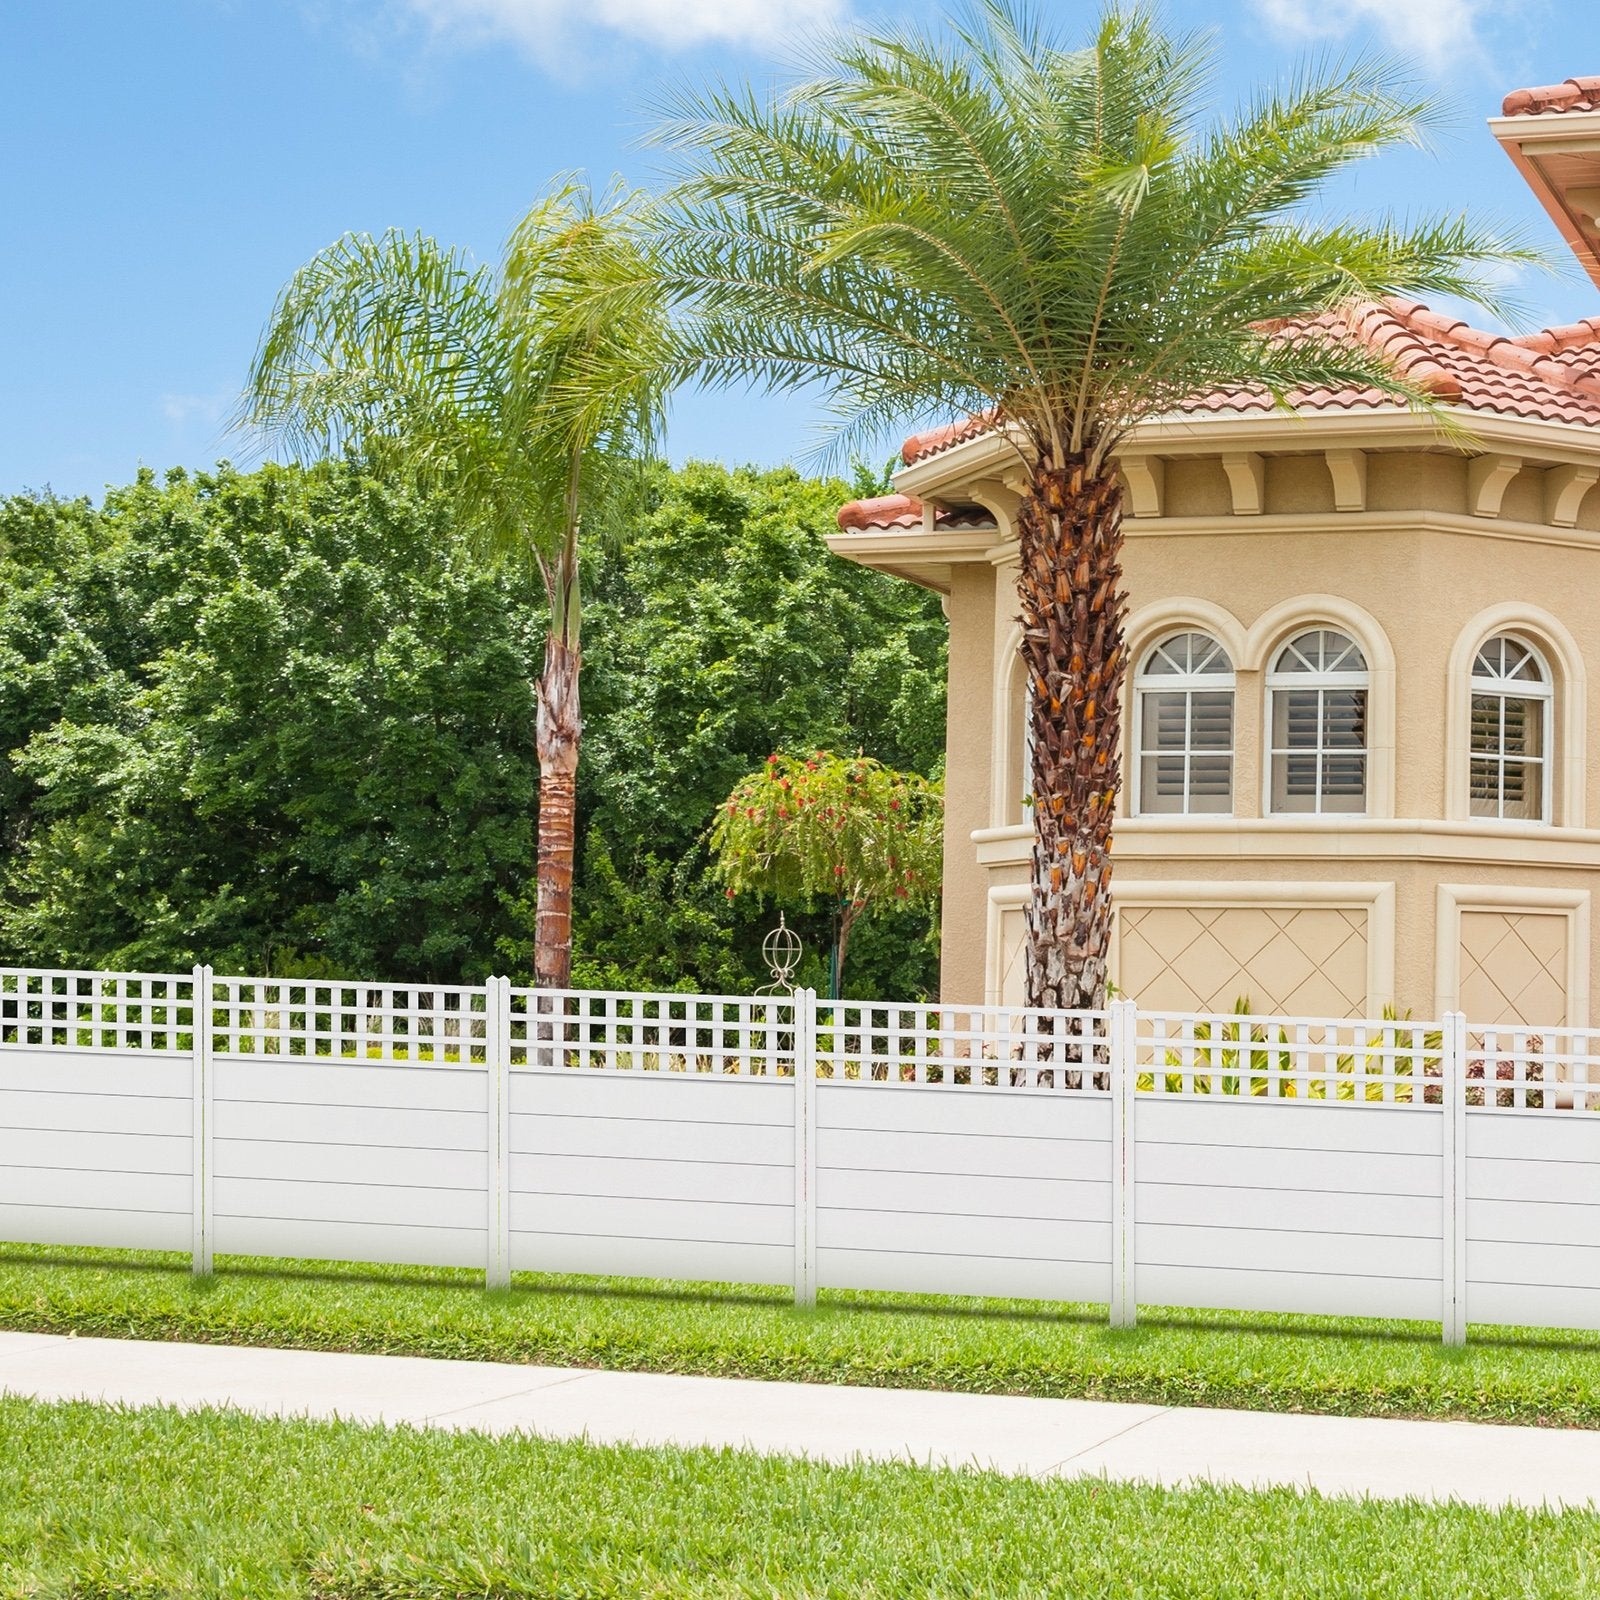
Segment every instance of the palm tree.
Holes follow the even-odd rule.
[[[938,30],[843,35],[818,44],[813,78],[783,93],[724,87],[676,106],[661,138],[677,151],[678,181],[661,211],[661,271],[686,343],[675,375],[713,384],[825,385],[836,407],[835,446],[860,450],[892,428],[971,413],[1001,430],[1020,456],[1018,603],[1030,698],[1034,837],[1027,954],[1028,1003],[1053,1008],[1099,1007],[1106,997],[1113,813],[1121,778],[1120,709],[1125,668],[1121,566],[1123,503],[1114,456],[1131,428],[1214,386],[1255,385],[1285,404],[1299,386],[1367,384],[1442,418],[1437,401],[1381,355],[1341,332],[1350,306],[1391,293],[1446,294],[1495,307],[1495,268],[1532,257],[1456,217],[1317,221],[1306,210],[1328,179],[1361,158],[1420,139],[1433,113],[1394,69],[1370,60],[1310,69],[1219,122],[1201,118],[1211,50],[1201,38],[1168,34],[1144,8],[1106,10],[1086,48],[1070,48],[1046,20],[1009,0],[982,0]]]
[[[252,365],[240,419],[298,452],[321,455],[347,449],[451,497],[480,548],[495,556],[531,556],[542,576],[549,610],[543,669],[537,686],[538,864],[534,982],[541,987],[563,987],[569,982],[576,776],[580,739],[581,600],[579,574],[580,514],[611,496],[651,444],[661,416],[664,325],[640,251],[638,196],[616,192],[597,201],[581,182],[560,182],[512,231],[498,273],[416,234],[346,235],[297,271],[277,299]],[[635,284],[634,294],[600,309],[591,292],[596,283]]]

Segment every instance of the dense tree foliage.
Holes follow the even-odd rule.
[[[536,576],[511,564],[491,571],[465,550],[447,508],[343,466],[150,477],[110,494],[102,506],[25,496],[0,503],[0,956],[6,962],[168,969],[207,959],[220,968],[444,979],[531,968],[537,781],[532,687],[543,652],[543,601]],[[776,749],[832,745],[931,773],[942,758],[944,627],[934,598],[831,557],[821,539],[847,486],[778,473],[694,466],[648,473],[636,517],[589,554],[588,766],[581,787],[575,981],[745,989],[760,981],[761,911],[730,903],[712,879],[704,831],[733,781]],[[852,959],[856,992],[916,994],[933,981],[926,915],[906,914],[860,930]],[[802,931],[819,951],[827,940],[822,918]]]

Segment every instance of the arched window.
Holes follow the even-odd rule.
[[[1342,631],[1316,627],[1300,633],[1281,648],[1267,676],[1270,740],[1269,811],[1283,814],[1361,814],[1366,812],[1368,665],[1357,643]]]
[[[1552,677],[1544,660],[1529,642],[1507,633],[1490,638],[1478,651],[1473,663],[1470,690],[1469,806],[1473,817],[1543,821],[1551,820]]]
[[[1223,647],[1211,636],[1195,630],[1168,635],[1146,654],[1134,678],[1135,716],[1138,750],[1134,771],[1133,811],[1137,814],[1228,815],[1233,808],[1234,667]]]

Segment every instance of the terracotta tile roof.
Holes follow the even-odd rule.
[[[1505,97],[1502,108],[1504,116],[1537,115],[1549,113],[1582,112],[1600,109],[1600,76],[1571,77],[1562,84],[1518,89]]]
[[[849,502],[837,514],[838,526],[845,531],[886,531],[896,529],[921,529],[924,511],[923,502],[916,497],[905,495],[889,495]],[[993,530],[997,527],[991,514],[979,507],[959,506],[935,511],[935,530],[941,532],[976,530]]]
[[[1353,336],[1390,356],[1403,374],[1440,399],[1466,410],[1600,427],[1600,318],[1519,338],[1485,331],[1416,303],[1397,299],[1318,319],[1319,326],[1340,336]],[[1290,396],[1294,409],[1307,412],[1360,411],[1392,404],[1392,399],[1375,388],[1305,390]],[[1247,388],[1220,388],[1187,400],[1179,409],[1189,415],[1272,411],[1274,401],[1264,391]]]
[[[1406,376],[1439,399],[1467,410],[1600,427],[1600,317],[1518,338],[1489,332],[1415,302],[1394,299],[1324,316],[1312,324],[1339,337],[1355,337],[1388,354]],[[902,494],[848,503],[839,513],[840,528],[865,530],[921,526],[921,502]],[[906,465],[937,455],[993,427],[993,411],[908,437],[900,452]],[[1380,408],[1394,403],[1381,390],[1355,388],[1303,390],[1290,396],[1294,409],[1309,412],[1350,412]],[[1267,413],[1275,409],[1271,396],[1261,389],[1219,388],[1193,397],[1178,409],[1185,414]],[[1600,97],[1600,78],[1571,80],[1581,88]],[[940,512],[939,527],[946,527],[953,513]],[[974,513],[984,521],[964,526],[990,525],[985,513]],[[1291,333],[1295,325],[1285,323],[1277,331]]]
[[[949,424],[913,435],[904,442],[901,452],[902,461],[908,466],[915,461],[940,452],[986,431],[993,423],[995,414],[991,411],[972,415],[958,423]]]

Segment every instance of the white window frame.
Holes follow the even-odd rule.
[[[1489,823],[1502,822],[1548,826],[1553,824],[1553,773],[1555,762],[1554,679],[1549,660],[1533,640],[1513,630],[1500,630],[1486,637],[1473,652],[1472,664],[1475,669],[1484,649],[1503,639],[1525,650],[1541,674],[1539,681],[1480,675],[1474,670],[1468,680],[1467,694],[1466,753],[1467,804],[1470,820]],[[1506,817],[1503,774],[1507,758],[1504,753],[1482,754],[1473,749],[1472,699],[1479,696],[1540,701],[1541,725],[1539,803],[1538,817]],[[1480,761],[1494,761],[1502,776],[1497,788],[1497,813],[1491,817],[1472,812],[1472,765]]]
[[[1203,627],[1184,627],[1168,630],[1145,648],[1133,680],[1132,755],[1130,782],[1130,814],[1170,820],[1181,817],[1233,817],[1236,813],[1237,769],[1237,667],[1223,642]],[[1182,756],[1183,762],[1183,803],[1179,810],[1145,811],[1143,802],[1144,732],[1144,700],[1149,693],[1184,693],[1188,698],[1185,714],[1185,738],[1182,750],[1157,753]],[[1232,698],[1228,744],[1225,750],[1205,749],[1197,752],[1192,743],[1193,694],[1227,692]],[[1149,671],[1149,663],[1157,652],[1189,634],[1205,639],[1227,665],[1227,672],[1194,671],[1156,674]],[[1209,756],[1227,756],[1229,802],[1225,811],[1193,811],[1190,806],[1192,759],[1197,753]]]
[[[1263,815],[1300,819],[1329,818],[1335,821],[1370,815],[1372,790],[1372,751],[1373,675],[1368,651],[1361,639],[1342,623],[1309,621],[1295,628],[1274,650],[1271,666],[1265,676],[1265,719],[1263,727],[1262,800]],[[1328,752],[1322,742],[1323,702],[1318,701],[1318,744],[1314,752],[1278,749],[1274,735],[1277,694],[1298,690],[1361,691],[1365,694],[1365,737],[1362,747],[1362,806],[1356,810],[1329,811],[1324,809],[1323,759]],[[1349,641],[1364,664],[1358,671],[1284,671],[1279,665],[1287,651],[1306,635],[1319,632],[1337,635]],[[1306,810],[1279,810],[1273,803],[1278,759],[1313,753],[1318,757],[1314,808]]]

